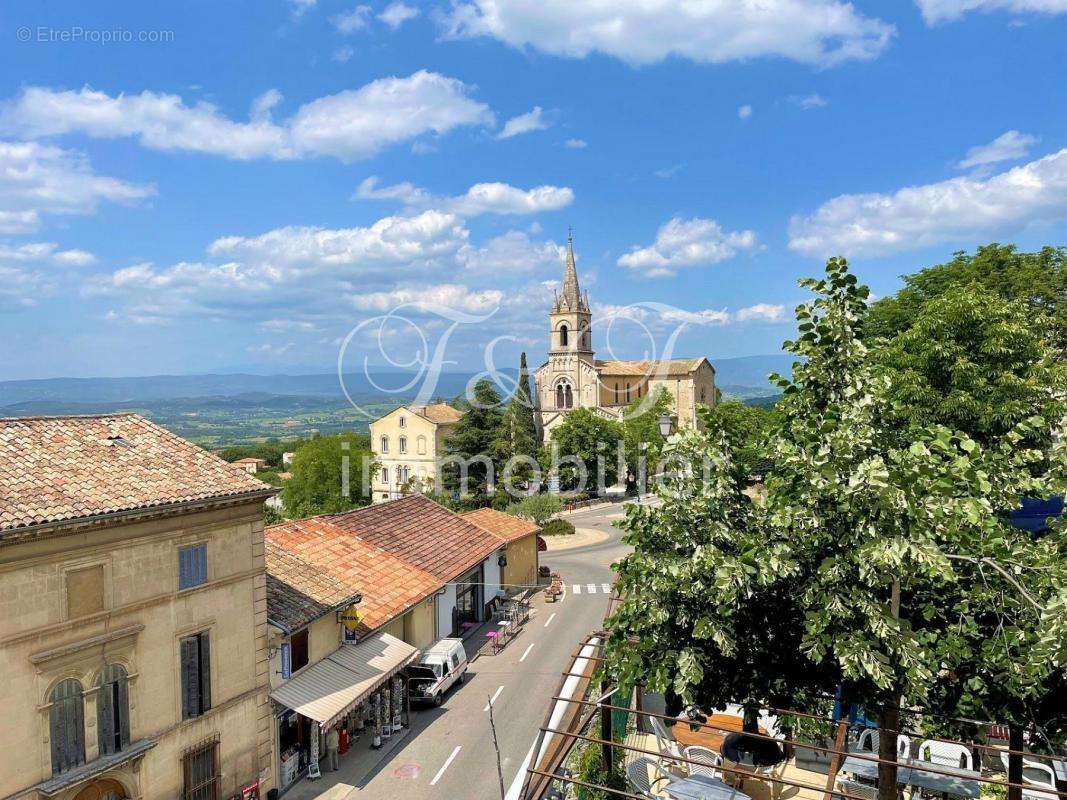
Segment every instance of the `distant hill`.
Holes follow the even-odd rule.
[[[716,370],[716,384],[721,387],[727,386],[750,387],[765,387],[769,393],[777,393],[778,389],[770,384],[766,377],[772,372],[776,372],[786,377],[790,377],[795,356],[789,354],[772,354],[732,358],[710,359]]]

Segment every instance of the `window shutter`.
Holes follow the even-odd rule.
[[[211,697],[210,656],[209,633],[205,631],[199,635],[200,699],[200,710],[203,714],[212,707]]]
[[[194,636],[181,639],[181,673],[182,713],[183,719],[188,719],[199,715],[200,701],[199,668],[199,656],[198,637]]]
[[[111,681],[110,669],[105,668],[101,675],[101,685],[97,697],[98,742],[100,753],[104,755],[115,753],[115,722],[114,685]]]
[[[179,552],[179,589],[185,589],[192,585],[190,551],[182,548]]]
[[[281,672],[283,679],[288,679],[291,675],[291,663],[290,646],[287,642],[280,645]]]
[[[207,583],[207,547],[206,543],[202,543],[194,549],[196,564],[196,585]]]
[[[117,689],[117,701],[116,718],[119,729],[120,749],[126,748],[130,742],[130,720],[128,688],[129,690],[128,678],[125,669],[120,668],[122,673],[118,676]]]

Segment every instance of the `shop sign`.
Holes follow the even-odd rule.
[[[343,611],[338,613],[338,621],[351,633],[355,633],[361,622],[361,618],[355,605],[352,605]]]

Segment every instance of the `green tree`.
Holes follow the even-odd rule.
[[[726,400],[710,408],[702,410],[701,417],[706,427],[720,427],[725,435],[734,455],[738,467],[745,476],[760,472],[767,461],[768,444],[775,419],[775,411],[759,406],[748,405],[737,400]]]
[[[978,286],[1004,299],[1024,302],[1033,312],[1050,320],[1053,347],[1062,354],[1067,346],[1067,248],[1045,247],[1033,253],[1020,253],[1014,246],[994,243],[980,248],[973,255],[958,251],[949,262],[926,268],[912,275],[904,276],[905,287],[894,296],[881,299],[873,304],[865,322],[865,336],[890,338],[911,327],[922,315],[924,305],[929,301],[942,296],[954,288]]]
[[[365,436],[350,433],[317,437],[310,440],[295,453],[291,467],[292,476],[286,483],[282,491],[282,499],[286,516],[290,518],[303,518],[320,514],[337,513],[369,504],[371,498],[369,478],[376,468]]]
[[[551,440],[542,453],[542,467],[551,466],[552,453],[558,454],[560,486],[565,491],[582,490],[586,491],[596,488],[601,471],[604,487],[615,485],[619,480],[618,448],[623,439],[622,426],[618,423],[607,419],[586,408],[580,408],[568,413],[565,419],[552,433]]]
[[[443,467],[443,482],[448,491],[459,491],[482,497],[488,494],[488,483],[490,479],[499,480],[500,468],[500,444],[502,421],[504,413],[500,396],[489,379],[482,379],[475,383],[470,396],[464,403],[464,413],[445,443],[446,457]]]
[[[537,471],[538,435],[534,417],[534,410],[531,396],[526,354],[522,352],[517,386],[506,407],[496,445],[497,455],[501,464],[510,464],[509,474],[500,476],[502,481],[508,477],[515,488],[526,488]]]
[[[666,440],[660,432],[659,423],[661,416],[672,411],[672,401],[667,390],[662,388],[655,394],[650,394],[632,401],[623,413],[622,428],[627,468],[632,479],[639,481],[643,470],[646,482],[657,472]],[[645,463],[642,468],[642,457]]]
[[[513,503],[507,507],[507,513],[529,520],[542,527],[551,519],[563,509],[563,502],[557,495],[545,493],[528,496],[520,501]]]

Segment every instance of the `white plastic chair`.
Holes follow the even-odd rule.
[[[865,728],[860,734],[855,750],[863,752],[871,752],[875,754],[879,753],[880,737],[878,730],[870,728]],[[910,756],[911,742],[911,738],[903,734],[898,734],[897,739],[897,761],[905,761]]]
[[[700,763],[687,763],[689,775],[702,775],[712,778],[722,780],[721,771],[713,768],[722,764],[722,756],[706,747],[692,745],[684,748],[684,757]]]
[[[682,749],[667,728],[663,721],[659,717],[649,716],[650,725],[657,741],[657,746],[666,766],[669,770],[682,772],[686,771],[684,762],[676,760],[683,757]]]
[[[839,775],[835,780],[835,789],[852,797],[861,798],[864,800],[877,800],[878,794],[877,788]],[[847,800],[847,798],[836,795],[832,800]]]
[[[1050,789],[1052,792],[1033,791],[1023,790],[1022,795],[1025,800],[1058,800],[1056,792],[1055,772],[1049,763],[1023,757],[1023,783]],[[1002,752],[1000,756],[1006,775],[1009,769],[1008,762],[1009,758],[1008,753]]]
[[[661,797],[661,788],[657,788],[660,783],[669,781],[669,777],[665,775],[657,763],[651,758],[644,756],[638,756],[626,763],[625,769],[627,780],[637,793],[649,798]]]
[[[919,745],[918,760],[937,765],[969,770],[973,770],[973,761],[971,751],[966,747],[959,744],[937,740],[925,740]]]

